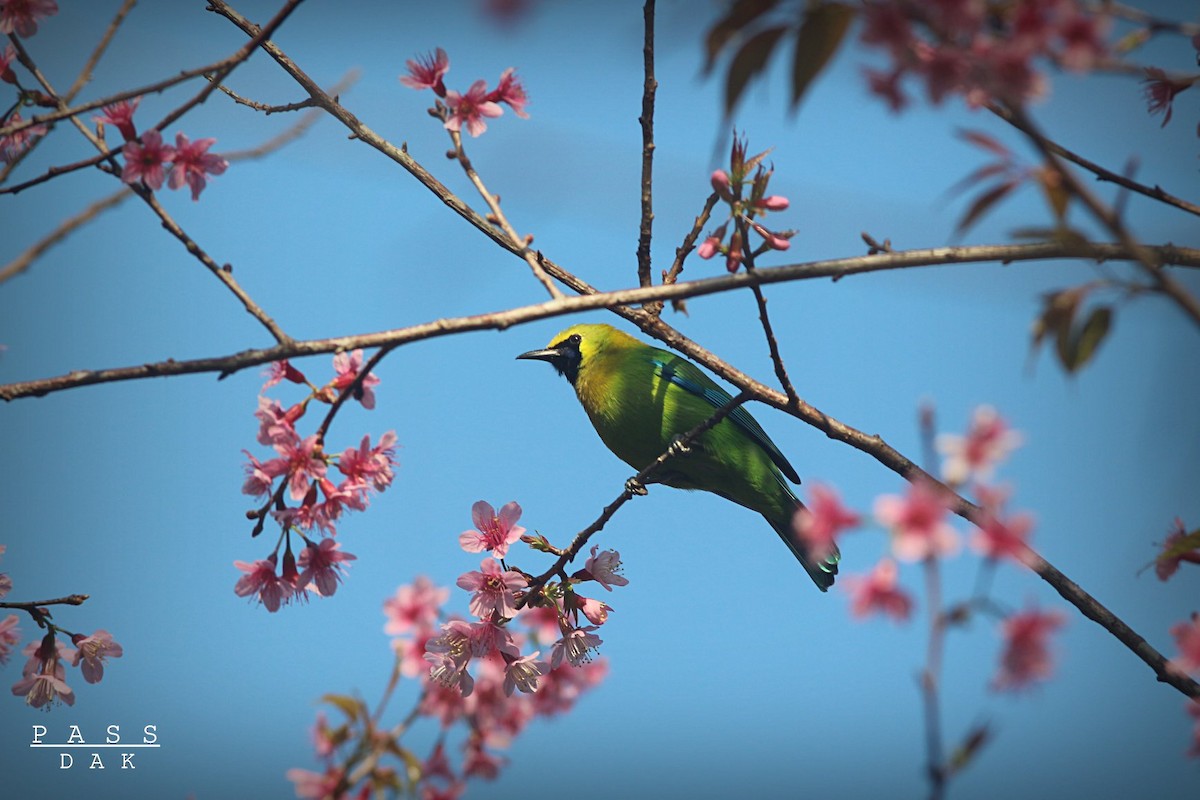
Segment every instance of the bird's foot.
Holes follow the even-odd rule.
[[[644,484],[635,477],[632,477],[625,482],[625,490],[635,496],[646,496],[648,492]]]
[[[666,453],[671,457],[675,457],[686,454],[690,452],[690,448],[681,435],[675,435]]]

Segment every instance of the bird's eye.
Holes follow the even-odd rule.
[[[582,342],[581,336],[577,334],[574,334],[568,338],[568,343],[576,347]]]

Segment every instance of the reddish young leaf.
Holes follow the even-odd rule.
[[[761,31],[746,41],[732,59],[727,76],[725,98],[725,113],[727,117],[731,115],[750,79],[763,70],[774,48],[787,30],[786,26],[776,26]]]
[[[855,14],[854,9],[838,3],[824,3],[808,10],[797,33],[792,73],[791,108],[796,109],[808,87],[837,51]]]
[[[1010,150],[998,141],[990,136],[981,132],[967,129],[960,129],[957,134],[965,140],[1002,158],[1011,161],[1013,156]]]
[[[778,5],[778,0],[736,0],[731,6],[728,13],[709,30],[705,37],[706,60],[704,70],[705,74],[710,73],[720,53],[728,43],[756,20]]]
[[[955,235],[964,233],[993,205],[1004,197],[1020,184],[1020,179],[1010,179],[1001,183],[979,196],[972,204],[955,229]]]

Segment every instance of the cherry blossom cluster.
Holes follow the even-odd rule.
[[[1083,72],[1094,68],[1110,51],[1105,40],[1111,24],[1107,16],[1075,0],[1023,0],[1002,4],[973,0],[940,0],[931,3],[914,0],[872,0],[865,5],[861,41],[884,50],[891,61],[887,69],[866,69],[870,91],[886,100],[896,112],[909,103],[901,84],[908,75],[923,83],[930,101],[937,104],[951,94],[962,95],[970,106],[979,107],[995,99],[1016,106],[1041,96],[1047,91],[1045,78],[1036,65],[1040,58],[1072,71]]]
[[[860,618],[877,612],[900,622],[910,618],[914,604],[912,596],[900,586],[897,562],[926,562],[953,557],[961,548],[960,536],[948,520],[948,511],[938,490],[926,483],[913,482],[903,496],[888,495],[876,499],[873,516],[889,533],[890,552],[866,576],[848,576],[843,582],[851,595],[851,612]],[[1031,515],[1006,511],[1007,491],[987,484],[995,469],[1022,440],[991,407],[977,408],[966,435],[939,435],[936,445],[945,458],[942,471],[946,483],[958,487],[970,481],[984,511],[969,543],[991,568],[1003,559],[1027,564],[1030,554],[1027,543],[1034,523]],[[1006,616],[1001,623],[1003,648],[992,688],[999,690],[1020,689],[1049,677],[1053,669],[1047,638],[1065,622],[1061,613],[1033,608]],[[831,554],[841,533],[861,525],[860,515],[845,507],[833,489],[819,485],[812,487],[808,506],[797,513],[793,530],[817,560]],[[975,604],[990,608],[978,597]]]
[[[443,79],[451,67],[447,53],[440,47],[432,53],[406,61],[408,73],[399,77],[403,85],[418,90],[431,89],[438,99],[432,113],[443,120],[445,129],[460,133],[464,126],[471,137],[478,137],[488,128],[484,118],[496,118],[503,114],[502,104],[507,104],[518,117],[529,118],[524,108],[528,102],[528,96],[513,68],[505,69],[494,89],[488,89],[486,81],[478,79],[464,93],[447,89]]]
[[[697,255],[704,259],[710,259],[719,254],[725,257],[727,270],[734,273],[745,262],[752,268],[755,257],[769,250],[787,250],[794,231],[773,231],[764,226],[758,219],[770,212],[787,210],[789,203],[788,199],[780,195],[767,195],[768,185],[774,170],[765,168],[762,163],[769,150],[747,158],[747,140],[735,135],[731,149],[730,166],[728,170],[718,169],[711,174],[711,183],[720,200],[730,208],[729,217],[712,231],[697,249]],[[749,234],[752,230],[762,241],[755,249],[750,247]]]
[[[460,797],[470,779],[494,780],[507,761],[501,754],[533,719],[567,713],[583,693],[600,683],[608,671],[605,660],[592,657],[601,641],[594,631],[606,621],[612,607],[576,593],[575,587],[591,580],[605,589],[628,584],[621,572],[619,554],[594,547],[583,568],[553,584],[538,585],[538,579],[506,564],[509,548],[520,539],[539,551],[548,548],[545,538],[525,535],[518,503],[510,502],[498,511],[482,500],[472,506],[473,529],[460,534],[459,544],[468,553],[486,553],[478,569],[460,575],[456,585],[468,593],[469,618],[446,614],[444,607],[452,593],[421,575],[384,602],[385,633],[393,636],[397,676],[420,682],[420,694],[410,719],[427,718],[438,721],[441,730],[428,756],[420,760],[399,741],[408,724],[386,732],[375,728],[378,712],[371,716],[359,700],[338,696],[330,699],[346,718],[335,727],[321,714],[314,731],[316,753],[326,767],[320,772],[297,769],[288,772],[299,797],[349,796],[360,780],[364,797],[371,791],[409,791],[429,800]],[[391,766],[363,755],[378,751],[399,756],[410,767],[408,784]],[[453,729],[460,724],[466,729],[458,746],[462,758],[451,759]],[[549,659],[539,658],[549,646]]]
[[[256,598],[272,613],[288,602],[305,600],[310,591],[324,597],[333,595],[353,554],[341,550],[336,540],[337,524],[346,511],[365,511],[373,493],[385,491],[394,479],[396,436],[391,430],[373,444],[369,435],[364,435],[360,443],[334,455],[324,451],[324,427],[302,439],[296,427],[312,401],[332,405],[347,391],[366,409],[374,409],[378,377],[364,370],[362,349],[338,354],[333,358],[334,375],[324,386],[313,385],[301,371],[286,360],[275,363],[269,368],[255,415],[259,422],[257,441],[273,449],[276,457],[261,461],[247,450],[246,478],[241,491],[265,502],[246,516],[258,520],[253,534],[259,534],[268,514],[281,526],[281,534],[273,550],[266,558],[251,562],[236,561],[234,565],[245,573],[234,586],[236,595]],[[266,396],[267,390],[284,381],[309,388],[307,396],[285,409],[279,401]],[[298,557],[291,548],[293,535],[304,543]],[[282,569],[278,556],[282,547]],[[331,468],[342,475],[339,481]]]
[[[1200,528],[1188,533],[1182,519],[1176,518],[1158,555],[1153,563],[1158,578],[1165,582],[1177,574],[1182,564],[1200,564]],[[1168,669],[1178,674],[1200,679],[1200,613],[1193,611],[1188,620],[1173,625],[1169,630],[1179,653],[1167,663]],[[1188,752],[1189,757],[1200,758],[1200,699],[1187,702],[1187,712],[1196,719],[1193,735],[1193,743]]]
[[[0,607],[19,608],[29,613],[39,627],[48,630],[39,641],[31,641],[20,652],[28,658],[22,669],[22,676],[12,687],[12,694],[24,698],[29,706],[48,709],[58,701],[71,707],[75,700],[74,690],[66,683],[65,663],[78,667],[87,683],[96,684],[103,678],[106,659],[120,657],[124,650],[105,629],[88,635],[71,632],[52,622],[49,604],[2,602]],[[0,665],[6,664],[21,640],[18,615],[10,614],[0,621]],[[13,583],[9,574],[0,573],[0,602],[11,592]],[[67,647],[59,637],[67,637],[76,648]],[[7,548],[0,544],[0,556]]]
[[[132,118],[142,98],[137,97],[105,106],[103,115],[94,117],[103,136],[104,126],[114,126],[120,132],[125,142],[122,152],[124,161],[121,177],[126,184],[140,183],[151,190],[161,189],[165,179],[170,189],[178,189],[186,184],[190,188],[193,201],[197,201],[206,185],[208,175],[220,175],[228,168],[228,161],[207,151],[215,142],[215,138],[205,138],[192,141],[182,132],[177,133],[174,147],[163,143],[161,133],[155,129],[147,130],[139,137]]]
[[[58,6],[56,0],[0,0],[0,34],[18,36],[26,39],[36,34],[40,20],[58,14]]]

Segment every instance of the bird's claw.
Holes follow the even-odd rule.
[[[674,435],[672,442],[667,451],[669,456],[674,457],[686,454],[690,452],[690,448],[681,435]]]
[[[635,496],[646,496],[648,492],[644,484],[635,477],[632,477],[625,482],[625,490]]]

